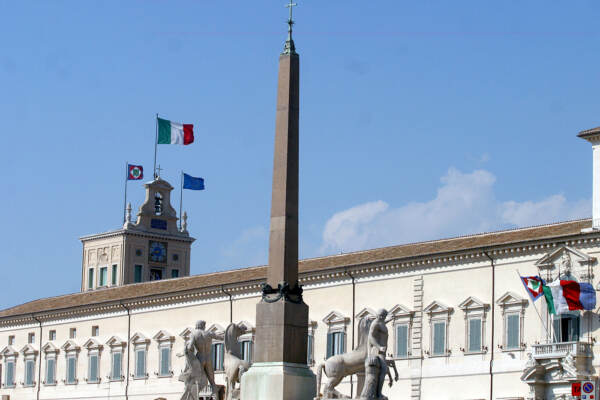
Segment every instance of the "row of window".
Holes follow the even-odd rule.
[[[48,340],[55,341],[57,337],[56,334],[56,330],[48,330]],[[36,335],[33,331],[28,334],[28,344],[34,344]],[[69,339],[75,339],[77,334],[77,328],[70,328],[69,333]],[[91,335],[93,337],[97,337],[99,334],[99,326],[92,326]],[[12,347],[15,343],[15,336],[11,334],[8,338],[8,345]]]
[[[108,274],[109,270],[108,266],[101,266],[97,268],[97,277],[96,274],[96,268],[92,267],[88,268],[88,289],[92,290],[95,286],[95,282],[97,282],[97,287],[108,287],[109,278]],[[144,270],[144,266],[137,263],[134,267],[134,283],[139,283],[143,282]],[[165,270],[161,267],[157,267],[155,268],[150,268],[149,272],[150,280],[160,280],[164,279],[163,274]],[[118,283],[118,264],[113,264],[111,268],[110,283],[111,286],[116,286]],[[179,269],[170,269],[170,278],[179,278]]]

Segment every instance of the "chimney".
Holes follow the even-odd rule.
[[[600,127],[594,128],[580,132],[577,136],[588,141],[592,144],[593,156],[593,178],[592,225],[592,230],[600,230]]]

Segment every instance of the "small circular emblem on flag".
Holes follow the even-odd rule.
[[[143,170],[142,166],[133,165],[129,165],[129,174],[128,179],[131,180],[136,180],[143,179]]]

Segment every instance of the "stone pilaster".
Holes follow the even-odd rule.
[[[410,369],[411,367],[411,399],[420,399],[421,395],[422,358],[423,350],[423,337],[422,333],[423,315],[423,277],[422,275],[415,278],[413,282],[413,306],[414,314],[412,327],[411,354]]]

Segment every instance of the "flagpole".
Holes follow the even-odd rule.
[[[179,225],[180,231],[182,228],[182,203],[183,185],[183,171],[181,171],[180,183],[180,198],[179,217]]]
[[[155,119],[156,125],[155,141],[154,158],[154,163],[153,176],[155,180],[157,178],[156,169],[157,152],[158,136],[158,113],[156,113],[156,121]]]
[[[551,336],[548,330],[548,328],[546,324],[545,324],[541,315],[537,309],[535,302],[532,301],[532,304],[535,311],[539,318],[542,323],[542,325],[546,332],[547,336]],[[514,269],[517,274],[522,284],[523,282],[521,278],[522,278],[518,269]]]
[[[126,219],[127,198],[127,192],[128,174],[129,174],[128,167],[128,161],[126,161],[125,166],[126,166],[125,170],[126,170],[125,178],[125,182],[124,199],[123,220],[123,224],[125,223]]]

